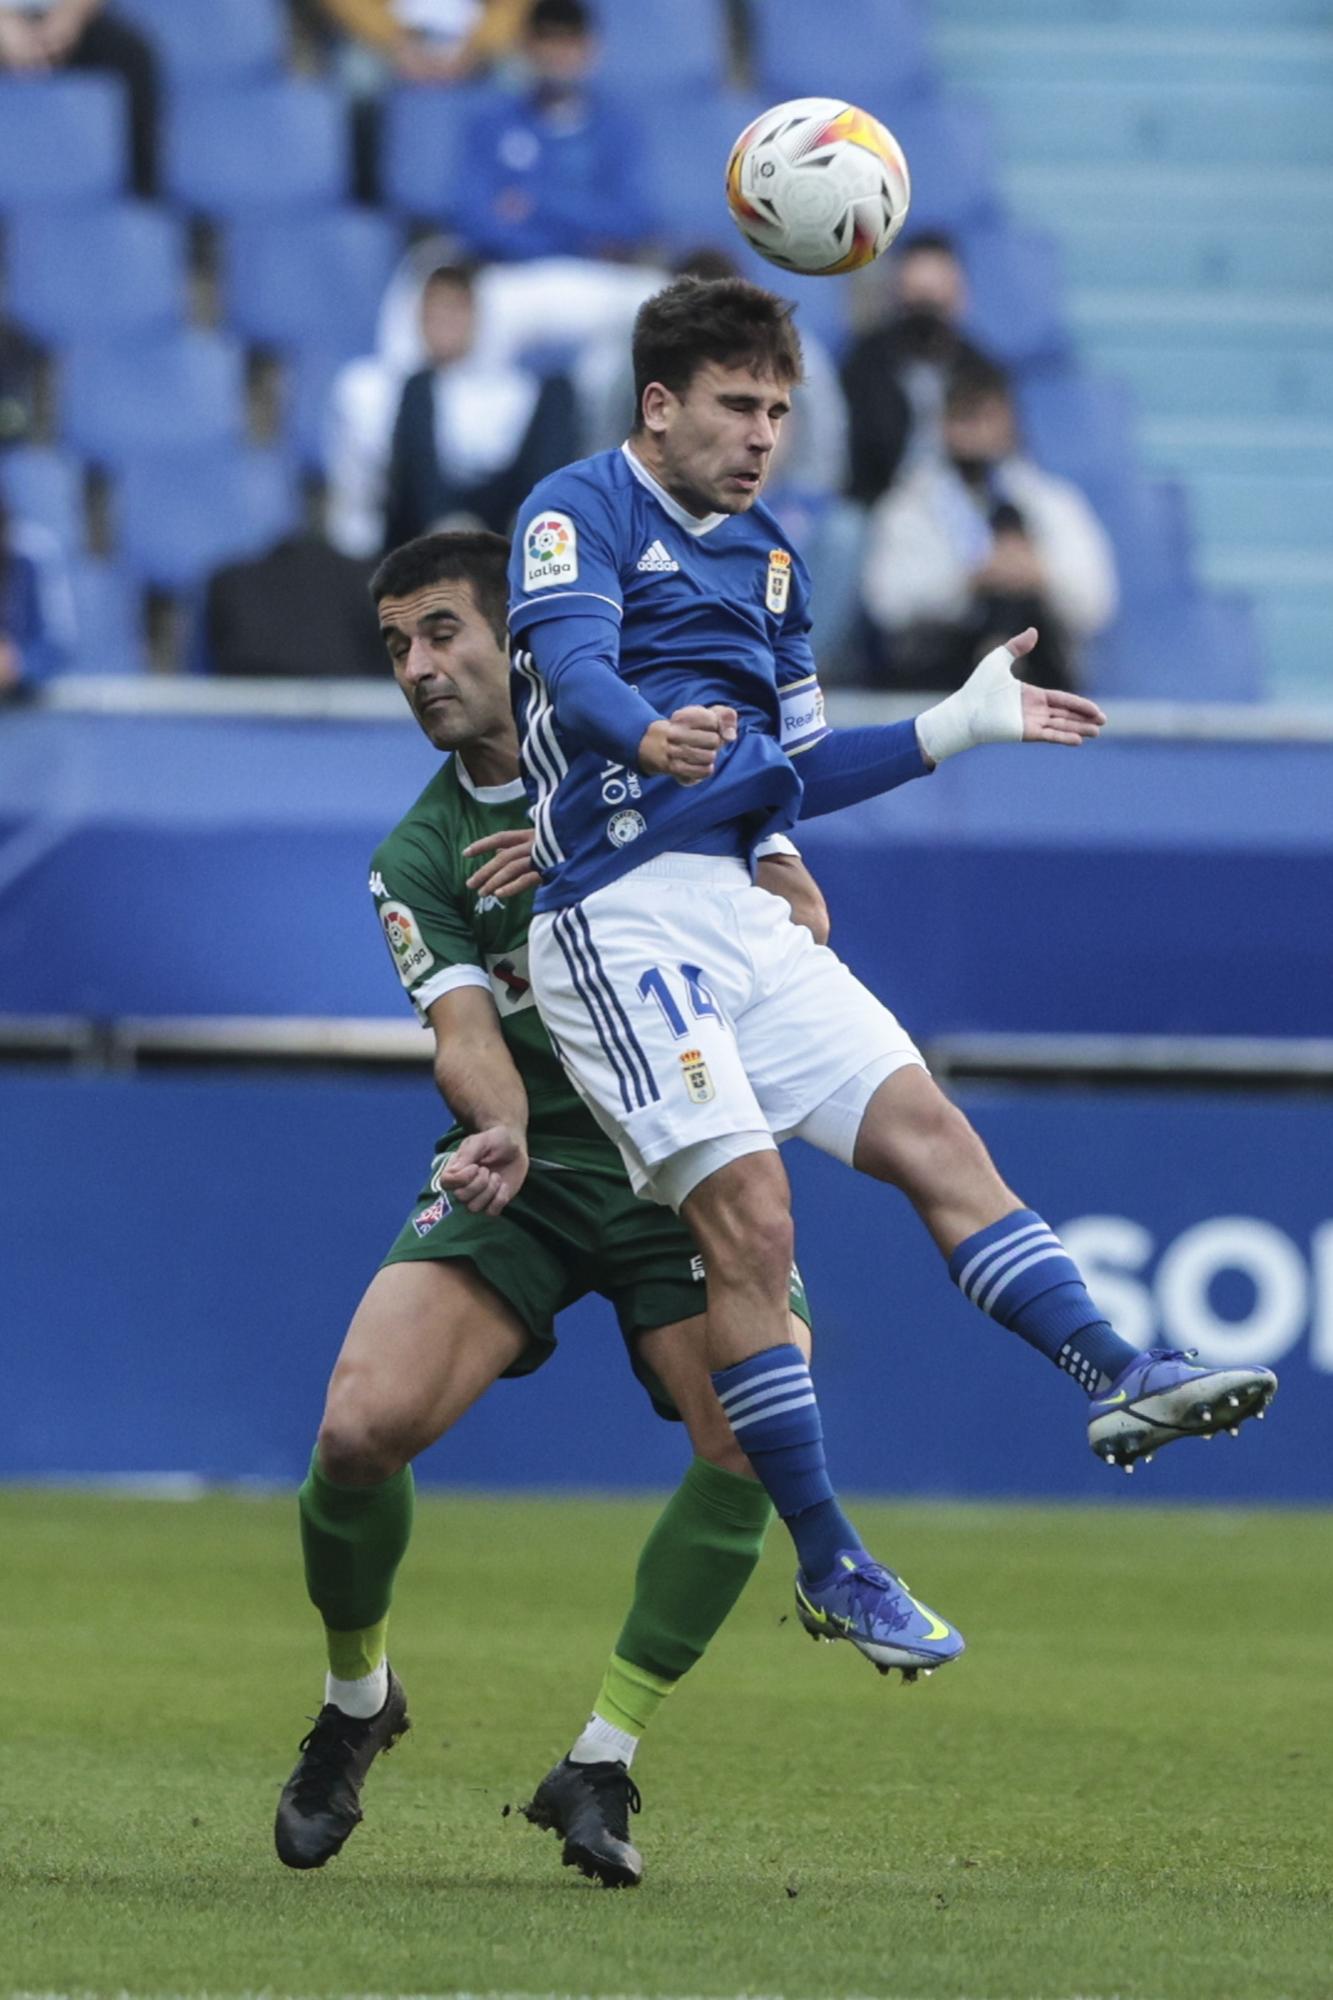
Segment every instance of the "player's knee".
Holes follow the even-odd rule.
[[[744,1269],[778,1274],[785,1283],[794,1259],[794,1228],[790,1210],[784,1203],[775,1202],[768,1190],[748,1188],[724,1213],[715,1257],[709,1261],[710,1278],[718,1270],[738,1271]]]
[[[389,1478],[403,1468],[413,1454],[402,1426],[390,1410],[380,1408],[368,1394],[366,1381],[357,1375],[352,1380],[332,1383],[317,1441],[319,1464],[326,1477],[338,1485],[369,1485]]]

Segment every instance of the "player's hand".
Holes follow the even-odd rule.
[[[438,1176],[436,1185],[474,1214],[499,1215],[523,1186],[529,1163],[524,1135],[506,1126],[494,1126],[465,1137]]]
[[[1014,665],[1033,650],[1038,641],[1037,629],[1029,627],[985,656],[959,690],[917,717],[917,732],[923,753],[933,765],[964,750],[984,744],[1029,741],[1076,745],[1097,735],[1107,719],[1097,705],[1081,696],[1031,687],[1015,678]]]
[[[540,886],[541,877],[531,860],[536,831],[529,827],[499,830],[481,837],[464,848],[465,857],[484,855],[488,857],[466,880],[465,886],[480,897],[493,896],[504,900]]]
[[[734,709],[720,705],[705,706],[695,705],[676,710],[669,719],[662,719],[651,724],[641,740],[636,757],[637,768],[650,775],[669,775],[682,785],[691,786],[711,777],[722,745],[737,739],[739,717]]]

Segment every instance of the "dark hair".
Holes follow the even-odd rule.
[[[948,378],[945,393],[945,407],[948,412],[971,411],[981,404],[997,398],[1012,403],[1011,379],[1003,368],[979,354],[964,354],[954,366]]]
[[[526,33],[540,35],[550,33],[590,34],[594,31],[595,23],[589,8],[580,0],[534,0],[526,21]]]
[[[899,262],[917,253],[945,254],[958,262],[960,254],[955,239],[944,231],[923,230],[909,236],[898,247],[895,260]]]
[[[472,293],[475,287],[477,267],[473,262],[441,263],[430,268],[422,282],[422,295],[435,286],[447,286]]]
[[[644,390],[656,381],[679,395],[686,389],[700,366],[708,362],[731,366],[749,364],[758,374],[770,374],[786,386],[803,380],[802,346],[792,318],[795,305],[740,277],[709,280],[686,276],[678,279],[643,303],[635,320],[632,348],[635,391],[635,429],[641,429]]]
[[[506,538],[485,529],[428,533],[389,551],[375,570],[369,585],[372,600],[377,606],[386,598],[405,598],[433,584],[458,581],[470,584],[474,600],[501,646],[507,644],[508,564],[510,547]]]

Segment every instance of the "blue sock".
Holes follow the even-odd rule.
[[[1092,1396],[1101,1392],[1139,1353],[1117,1333],[1092,1301],[1077,1267],[1049,1226],[1031,1210],[1021,1209],[967,1238],[949,1258],[949,1274],[969,1300],[1070,1374]]]
[[[834,1498],[825,1464],[820,1414],[807,1364],[795,1344],[781,1344],[713,1374],[712,1381],[737,1438],[791,1534],[803,1571],[811,1581],[820,1581],[832,1571],[840,1551],[861,1549],[859,1537]]]

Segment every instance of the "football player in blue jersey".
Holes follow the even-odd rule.
[[[624,448],[572,465],[538,485],[520,514],[511,568],[510,626],[517,710],[541,881],[530,938],[530,969],[541,1014],[573,1080],[619,1147],[637,1191],[679,1210],[708,1270],[707,1359],[722,1407],[796,1544],[798,1617],[814,1636],[846,1639],[883,1670],[928,1671],[959,1656],[963,1637],[870,1555],[833,1494],[811,1374],[786,1322],[793,1230],[779,1142],[795,1134],[907,1194],[967,1298],[1070,1375],[1091,1397],[1091,1446],[1126,1469],[1160,1445],[1261,1415],[1277,1385],[1266,1368],[1201,1369],[1176,1351],[1138,1352],[1104,1319],[1055,1233],[1004,1184],[972,1126],[933,1083],[914,1044],[891,1013],[750,880],[754,854],[804,816],[834,810],[931,770],[969,742],[1021,738],[1025,698],[1010,669],[1037,635],[1019,634],[956,694],[914,722],[831,734],[817,693],[806,568],[759,497],[802,364],[790,306],[744,280],[683,280],[646,302],[634,329],[636,425]],[[1101,711],[1077,696],[1048,693],[1038,726],[1045,740],[1075,745],[1098,732]]]

